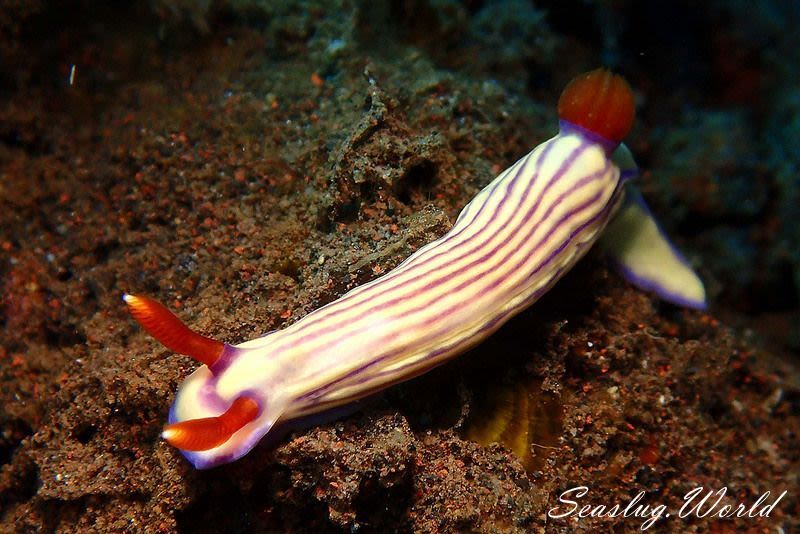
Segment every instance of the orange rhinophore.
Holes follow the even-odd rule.
[[[218,360],[224,349],[224,343],[203,336],[191,330],[166,308],[155,300],[145,297],[126,294],[123,297],[136,321],[150,334],[172,351],[189,356],[210,367]]]
[[[581,127],[600,136],[606,140],[618,143],[626,136],[632,126],[635,115],[635,109],[633,93],[625,79],[612,73],[606,69],[600,68],[576,77],[564,89],[558,103],[558,114],[560,119]]]
[[[188,451],[203,451],[218,447],[230,439],[233,434],[258,417],[260,410],[258,403],[254,400],[245,396],[236,399],[227,411],[220,416],[188,420],[169,425],[163,430],[161,436],[172,445],[180,449]]]

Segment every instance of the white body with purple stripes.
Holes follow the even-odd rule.
[[[248,452],[279,420],[287,421],[343,405],[420,374],[473,347],[549,290],[595,243],[624,198],[623,174],[611,158],[609,144],[574,126],[562,123],[561,133],[536,148],[498,176],[464,208],[450,232],[422,248],[384,276],[351,291],[286,328],[236,346],[227,346],[213,373],[203,365],[182,384],[170,414],[170,422],[217,416],[243,393],[257,400],[261,408],[258,418],[246,425],[221,446],[201,452],[181,451],[197,468],[206,468],[235,460]],[[682,286],[700,283],[654,225],[657,237],[645,237],[645,241],[662,238],[661,252],[672,270],[682,271],[685,279],[674,282]],[[675,301],[702,308],[704,297],[695,287],[690,295],[680,287],[674,291],[658,282],[653,288]],[[618,260],[625,255],[617,249]]]

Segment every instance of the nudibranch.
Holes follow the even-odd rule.
[[[565,89],[559,101],[560,132],[502,172],[464,207],[449,233],[419,249],[392,271],[349,292],[284,329],[237,345],[212,340],[190,330],[162,305],[144,296],[123,296],[135,320],[168,348],[203,363],[179,388],[162,436],[201,470],[236,460],[248,452],[278,423],[283,424],[346,405],[425,372],[478,344],[521,310],[538,300],[589,250],[612,219],[614,234],[603,246],[633,282],[679,304],[700,308],[706,304],[702,283],[662,233],[637,193],[630,191],[629,179],[638,173],[629,152],[621,143],[634,121],[634,95],[624,79],[602,68],[577,77]]]

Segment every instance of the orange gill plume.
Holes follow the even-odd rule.
[[[598,135],[607,140],[618,143],[625,137],[632,127],[635,116],[635,105],[633,93],[625,79],[605,69],[601,68],[577,76],[564,89],[558,103],[558,113],[560,119],[581,127]]]

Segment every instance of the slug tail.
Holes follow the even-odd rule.
[[[662,299],[677,305],[702,310],[707,308],[706,292],[702,281],[692,268],[688,262],[669,240],[658,224],[639,193],[632,185],[627,185],[625,203],[608,226],[600,242],[602,248],[626,279],[641,289],[654,292]]]
[[[225,347],[224,343],[203,336],[191,330],[164,306],[158,302],[147,297],[125,294],[123,298],[135,320],[151,335],[172,351],[189,356],[210,367],[219,360]]]

